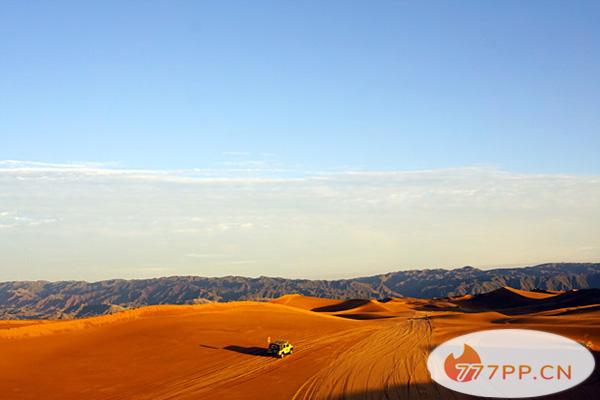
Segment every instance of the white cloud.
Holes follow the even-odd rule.
[[[38,227],[44,225],[56,224],[59,220],[56,218],[46,217],[38,215],[24,215],[17,211],[0,211],[0,229],[5,229],[3,230],[18,228],[23,228]]]
[[[195,258],[204,259],[212,259],[225,257],[229,257],[232,256],[228,254],[208,253],[190,253],[185,255],[185,257]]]
[[[231,261],[223,262],[222,264],[240,265],[255,264],[258,262],[255,260],[233,260]]]
[[[58,271],[67,278],[72,268],[87,269],[101,279],[103,268],[150,263],[170,266],[174,273],[221,275],[231,273],[300,276],[332,275],[374,272],[409,266],[494,265],[524,262],[600,258],[600,250],[596,244],[600,235],[600,177],[557,174],[518,174],[491,168],[477,167],[415,171],[353,171],[321,172],[278,169],[236,172],[234,168],[174,170],[129,169],[85,163],[61,164],[0,160],[0,253],[0,271],[17,280],[26,271]],[[218,254],[229,255],[215,266]]]

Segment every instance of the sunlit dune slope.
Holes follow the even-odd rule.
[[[562,292],[556,292],[552,293],[547,291],[530,291],[522,290],[506,286],[501,289],[506,290],[523,297],[533,299],[545,299],[553,297]]]
[[[542,329],[566,335],[596,348],[600,340],[600,311],[577,312],[591,306],[574,307],[559,315],[508,315],[498,311],[461,312],[461,306],[449,301],[400,298],[382,302],[374,300],[333,300],[291,295],[267,303],[253,302],[216,303],[190,306],[154,306],[131,310],[108,316],[61,322],[46,321],[27,325],[28,321],[0,323],[0,397],[8,399],[145,399],[149,400],[182,399],[297,399],[342,400],[379,399],[468,399],[434,384],[429,378],[426,365],[427,353],[443,340],[465,333],[485,329],[511,327]],[[266,356],[264,352],[269,339],[283,338],[290,340],[295,347],[292,355],[281,360]],[[592,399],[600,388],[600,378],[596,372],[589,382],[567,393],[568,398]],[[501,295],[519,296],[530,301],[547,301],[506,289]],[[480,302],[489,301],[490,296],[481,295]]]
[[[321,298],[309,296],[305,296],[297,294],[289,294],[270,301],[272,303],[285,305],[306,310],[312,310],[323,307],[332,306],[340,303],[343,301],[333,299]]]
[[[287,295],[271,301],[272,303],[288,305],[295,307],[320,313],[324,313],[340,317],[355,319],[367,319],[390,318],[414,315],[415,307],[416,303],[409,303],[409,299],[388,299],[384,302],[373,300],[362,299],[336,300],[327,299],[296,295]],[[425,301],[421,300],[420,304]]]
[[[12,329],[21,328],[28,326],[38,325],[50,323],[48,321],[38,320],[10,320],[8,321],[0,321],[0,335],[7,332]]]
[[[287,362],[259,356],[259,349],[266,346],[268,337],[289,339],[299,348],[293,359],[296,366],[288,371],[279,371],[298,383],[309,377],[315,367],[328,361],[338,345],[355,340],[367,334],[365,328],[355,321],[269,303],[243,302],[194,306],[155,306],[103,317],[25,327],[0,332],[0,390],[12,399],[44,399],[143,398],[150,399],[195,397],[202,393],[204,398],[217,387],[226,388],[228,383],[253,376],[258,380],[258,386],[270,383],[269,370],[279,369]],[[293,387],[282,387],[283,393],[274,392],[285,399]],[[305,354],[311,354],[310,360],[302,361]]]

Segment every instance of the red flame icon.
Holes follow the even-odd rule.
[[[473,379],[474,374],[476,373],[476,369],[459,368],[458,365],[471,364],[481,364],[481,360],[477,352],[471,347],[465,343],[464,345],[463,354],[456,359],[452,353],[448,355],[443,366],[448,377],[455,381],[462,382],[467,382]]]

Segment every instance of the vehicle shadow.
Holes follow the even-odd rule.
[[[217,350],[221,349],[218,347],[202,344],[200,344],[199,347],[210,349]]]
[[[246,347],[234,345],[229,345],[222,348],[225,350],[250,355],[264,357],[270,357],[265,348],[253,346],[251,347]]]

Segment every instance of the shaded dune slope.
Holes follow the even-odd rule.
[[[600,289],[585,289],[553,294],[534,292],[530,292],[504,287],[488,293],[480,295],[464,300],[454,301],[463,311],[481,311],[485,310],[498,311],[508,315],[534,313],[564,308],[588,306],[600,303]]]

